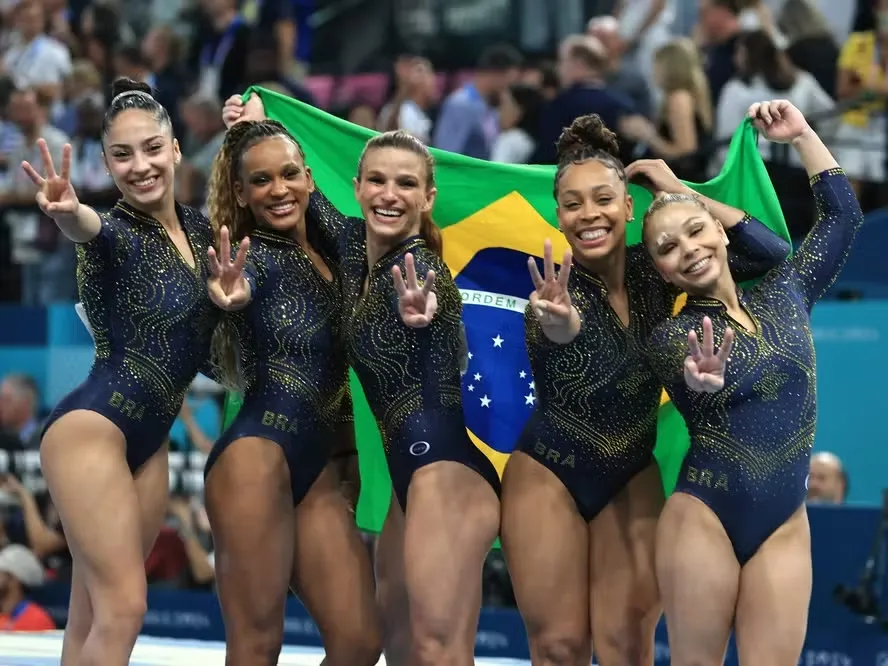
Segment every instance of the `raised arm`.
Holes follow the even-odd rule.
[[[801,282],[809,311],[832,285],[845,263],[852,243],[863,221],[863,214],[850,182],[826,146],[809,125],[799,110],[785,100],[754,104],[748,112],[760,132],[769,140],[791,144],[797,152],[811,181],[817,212],[816,221],[798,250],[790,260]]]
[[[736,280],[741,282],[764,275],[787,257],[791,249],[789,243],[772,231],[762,223],[741,210],[699,194],[677,178],[665,162],[661,160],[638,160],[626,168],[627,178],[651,191],[654,196],[661,192],[689,194],[696,197],[706,205],[712,214],[722,225],[729,240],[728,260],[731,271]]]
[[[41,176],[29,162],[22,162],[22,168],[32,181],[39,189],[35,197],[36,203],[44,214],[54,220],[62,234],[75,243],[86,243],[97,237],[102,229],[102,223],[99,216],[93,209],[81,204],[71,183],[70,178],[72,151],[70,144],[65,144],[63,148],[60,174],[56,173],[52,157],[46,142],[41,137],[38,141],[45,176]]]

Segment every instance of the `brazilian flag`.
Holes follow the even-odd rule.
[[[462,294],[469,350],[469,367],[462,380],[467,433],[501,473],[535,403],[535,389],[524,344],[523,311],[533,287],[526,266],[527,255],[541,257],[545,239],[551,239],[555,257],[560,257],[568,245],[557,229],[553,191],[554,166],[494,164],[433,149],[437,164],[436,175],[438,194],[433,215],[444,239],[444,258]],[[351,184],[363,146],[374,133],[277,93],[255,86],[246,93],[260,95],[269,118],[280,121],[299,139],[318,187],[346,215],[361,216]],[[748,120],[735,132],[722,173],[707,183],[693,186],[702,194],[750,213],[788,240],[788,234],[777,196],[758,152],[756,132]],[[351,376],[362,485],[357,521],[364,530],[379,531],[389,506],[391,487],[379,432],[355,375]],[[664,393],[660,411],[656,455],[667,494],[673,490],[689,441],[685,424]],[[630,184],[637,222],[627,226],[627,244],[640,243],[641,220],[653,197],[644,189]],[[230,423],[240,405],[240,397],[232,393],[227,400],[224,423]]]

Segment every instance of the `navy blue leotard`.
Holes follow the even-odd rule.
[[[492,464],[468,437],[462,406],[460,364],[464,340],[461,320],[462,304],[461,296],[445,263],[420,237],[409,238],[382,257],[370,268],[367,263],[365,222],[361,219],[343,217],[318,191],[312,195],[311,211],[326,235],[337,243],[343,283],[343,330],[349,364],[357,374],[381,433],[394,490],[402,508],[406,507],[408,488],[413,471],[431,463],[444,460],[459,462],[478,472],[498,493],[500,480]],[[435,271],[438,309],[430,325],[424,328],[411,328],[404,324],[398,311],[398,298],[391,273],[392,266],[398,265],[404,273],[404,257],[408,252],[414,255],[417,275],[423,278],[430,269]]]
[[[94,363],[86,380],[57,405],[44,425],[44,431],[66,412],[89,409],[106,417],[121,430],[126,440],[126,456],[130,469],[135,471],[163,445],[180,408],[186,391],[199,370],[207,369],[212,335],[221,314],[208,298],[206,282],[209,277],[207,251],[214,238],[208,219],[195,209],[177,205],[177,214],[196,262],[193,268],[185,260],[158,221],[121,201],[109,213],[101,215],[101,229],[94,239],[77,245],[77,277],[79,296],[93,331],[96,351]]]
[[[758,329],[751,333],[730,318],[720,300],[692,297],[678,316],[661,324],[651,337],[648,352],[654,368],[688,426],[692,442],[675,491],[690,494],[708,505],[720,520],[733,545],[738,562],[743,566],[767,539],[804,503],[816,422],[816,382],[815,353],[809,318],[812,307],[825,294],[844,264],[853,239],[864,218],[848,178],[836,168],[813,177],[812,184],[817,210],[817,221],[796,253],[769,273],[761,283],[739,295],[741,304]],[[687,388],[683,373],[689,329],[700,331],[704,315],[712,319],[716,343],[720,345],[727,325],[735,330],[735,343],[727,369],[724,389],[716,393],[697,393]]]
[[[567,288],[583,323],[579,335],[566,346],[548,341],[529,305],[525,313],[526,342],[538,398],[537,405],[516,447],[550,469],[566,485],[585,521],[594,518],[630,480],[652,462],[662,386],[645,360],[645,344],[654,327],[671,315],[679,292],[660,277],[642,244],[627,248],[626,277],[630,315],[628,327],[624,325],[611,307],[603,281],[574,262]],[[728,231],[731,269],[739,281],[762,276],[786,257],[791,246],[760,222],[748,216]]]
[[[236,417],[215,445],[208,458],[205,475],[209,473],[218,458],[232,442],[245,437],[259,437],[275,442],[282,448],[289,468],[294,506],[302,500],[329,460],[329,451],[337,435],[337,429],[344,416],[351,420],[351,410],[343,411],[343,401],[348,389],[348,370],[340,341],[341,297],[339,274],[328,258],[324,257],[331,269],[333,279],[327,280],[298,243],[288,237],[269,230],[256,230],[251,233],[245,276],[251,288],[251,302],[243,310],[226,315],[236,330],[245,385],[243,404]]]

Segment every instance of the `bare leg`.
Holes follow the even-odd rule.
[[[388,512],[376,545],[375,567],[377,603],[379,607],[382,620],[384,653],[387,666],[406,666],[411,647],[409,600],[405,579],[404,546],[405,517],[396,498],[393,493]]]
[[[295,543],[291,583],[321,632],[326,654],[324,662],[327,666],[375,666],[382,652],[382,633],[374,595],[373,575],[367,550],[361,539],[336,477],[328,468],[315,483],[307,495],[293,511]]]
[[[528,635],[532,666],[588,666],[591,660],[589,601],[589,547],[586,523],[578,512],[572,496],[552,472],[525,454],[516,451],[509,460],[503,475],[501,540],[516,599]]]
[[[803,506],[767,540],[743,568],[740,575],[740,589],[736,612],[735,629],[740,666],[796,666],[803,651],[812,586],[812,573],[810,531],[805,507]]]
[[[667,499],[657,530],[657,574],[666,618],[672,666],[722,666],[733,622],[739,587],[740,569],[731,544],[718,518],[707,506],[692,496],[679,492]]]
[[[62,524],[78,573],[87,591],[92,608],[90,629],[80,652],[79,666],[126,666],[142,625],[146,606],[146,584],[142,543],[142,527],[138,493],[125,458],[125,443],[121,432],[102,415],[79,409],[63,416],[49,428],[41,443],[41,467]]]
[[[205,488],[207,509],[215,541],[217,590],[223,615],[226,635],[226,666],[276,666],[282,646],[286,598],[292,564],[294,538],[289,470],[282,450],[277,444],[261,438],[250,437],[236,440],[224,450],[209,471]]]
[[[655,548],[657,523],[664,504],[664,496],[658,467],[654,464],[634,477],[627,485],[590,524],[591,564],[591,630],[596,659],[600,666],[654,666],[654,637],[661,610],[655,565]]]
[[[448,461],[439,461],[417,470],[413,475],[409,488],[406,516],[404,559],[409,602],[412,643],[410,666],[474,666],[474,647],[481,602],[482,569],[486,557],[498,533],[500,521],[499,501],[493,488],[476,472],[461,464]]]

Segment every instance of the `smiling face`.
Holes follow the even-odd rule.
[[[303,156],[297,145],[285,135],[265,138],[249,147],[244,153],[241,161],[240,178],[235,185],[235,192],[239,204],[249,208],[258,223],[283,233],[289,232],[303,223],[311,192],[315,189],[310,170],[305,164]]]
[[[354,180],[356,198],[361,207],[367,227],[368,236],[373,236],[381,240],[387,245],[393,246],[412,236],[419,234],[423,215],[431,212],[437,191],[429,185],[428,167],[424,157],[416,152],[402,148],[390,147],[368,148],[362,159],[359,177]]]
[[[573,164],[566,169],[558,182],[557,201],[557,215],[560,228],[571,248],[574,258],[582,264],[594,263],[609,255],[617,248],[625,245],[625,228],[627,220],[631,215],[633,203],[625,184],[616,170],[596,159],[592,159],[578,164]]]
[[[720,281],[724,279],[731,279],[727,261],[727,237],[721,225],[698,202],[682,200],[674,203],[669,203],[651,213],[645,222],[644,236],[646,245],[657,269],[664,279],[682,290],[695,295],[713,295]]]
[[[167,197],[172,196],[175,178],[175,168],[181,158],[178,142],[172,136],[171,130],[166,124],[159,122],[155,114],[141,109],[130,109],[121,112],[114,119],[105,136],[105,161],[116,185],[127,202],[139,209],[148,212],[160,208]]]

